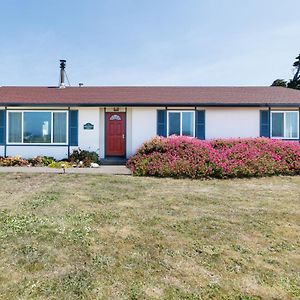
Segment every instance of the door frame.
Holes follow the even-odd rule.
[[[107,155],[106,152],[106,128],[107,124],[106,119],[106,114],[112,112],[107,112],[107,108],[105,106],[104,111],[104,158],[109,158],[113,157],[122,158],[126,158],[127,156],[127,107],[125,107],[125,111],[115,111],[115,113],[124,113],[125,118],[124,121],[124,153],[125,151],[124,156],[119,156]]]

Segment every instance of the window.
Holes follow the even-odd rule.
[[[277,112],[271,112],[271,137],[274,138],[294,139],[298,139],[299,137],[299,112],[295,111],[287,111],[285,112],[279,111]]]
[[[8,138],[8,143],[18,143],[22,142],[22,113],[20,112],[9,112],[8,116],[9,120],[8,125],[9,129]]]
[[[56,143],[66,143],[67,139],[67,116],[66,112],[57,112],[53,113],[53,142]]]
[[[173,135],[173,134],[177,135],[194,136],[195,134],[195,112],[193,111],[169,111],[168,114],[168,135]]]
[[[23,143],[51,143],[51,112],[24,112],[23,115]]]
[[[179,112],[169,112],[169,131],[168,135],[181,135],[181,123],[180,119],[181,117],[181,113]]]
[[[67,112],[36,111],[8,111],[8,143],[29,144],[67,144]]]

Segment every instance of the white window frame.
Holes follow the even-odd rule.
[[[291,140],[295,140],[299,139],[299,111],[293,110],[289,110],[291,111],[271,111],[270,126],[270,135],[272,139],[280,139]],[[297,137],[286,137],[286,114],[291,112],[296,113],[297,113]],[[273,127],[272,122],[273,117],[272,119],[273,114],[277,114],[275,113],[283,113],[283,122],[284,126],[283,130],[284,132],[284,136],[280,137],[273,137],[272,132]]]
[[[69,114],[67,110],[7,110],[7,120],[6,125],[7,123],[6,130],[6,141],[7,145],[22,145],[39,146],[46,145],[44,146],[59,145],[68,145],[69,137]],[[51,113],[51,142],[49,143],[24,143],[24,113],[27,112],[46,112]],[[53,117],[54,113],[66,113],[66,142],[62,143],[54,143],[53,141],[54,137],[53,132],[53,125],[54,125],[53,121]],[[22,142],[9,142],[9,114],[10,112],[21,113],[22,115],[21,120],[22,124],[21,128],[22,128],[21,136],[22,138]]]
[[[180,136],[182,136],[182,113],[186,112],[190,112],[193,113],[194,119],[194,125],[193,132],[193,136],[190,137],[195,137],[196,126],[195,117],[195,110],[168,110],[167,113],[167,136],[171,136],[169,134],[169,114],[172,113],[180,113]]]

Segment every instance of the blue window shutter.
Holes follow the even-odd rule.
[[[205,140],[205,111],[203,110],[196,110],[195,113],[195,123],[196,133],[195,135],[198,139]]]
[[[0,143],[1,145],[5,144],[6,132],[6,111],[4,110],[0,110]]]
[[[78,110],[70,110],[69,113],[69,142],[70,146],[78,146]]]
[[[166,137],[167,135],[167,110],[157,110],[157,134],[158,136],[162,136]]]
[[[268,110],[261,110],[260,113],[260,137],[270,137],[270,111]]]

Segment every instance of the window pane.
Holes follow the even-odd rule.
[[[21,143],[22,141],[22,113],[20,112],[9,112],[9,123],[8,142],[11,143]]]
[[[284,114],[282,113],[272,113],[272,137],[284,137]]]
[[[180,112],[169,112],[169,135],[171,135],[175,134],[176,135],[180,135]]]
[[[297,138],[298,136],[298,123],[297,125],[298,117],[298,113],[296,112],[287,112],[286,115],[286,120],[285,137],[288,138]]]
[[[64,112],[54,112],[53,115],[53,142],[56,143],[65,143],[67,142],[66,133],[67,126],[66,123],[66,113]]]
[[[182,135],[189,136],[194,136],[194,113],[192,112],[182,112]]]
[[[23,142],[26,143],[51,143],[51,113],[49,112],[24,112],[24,129]]]

